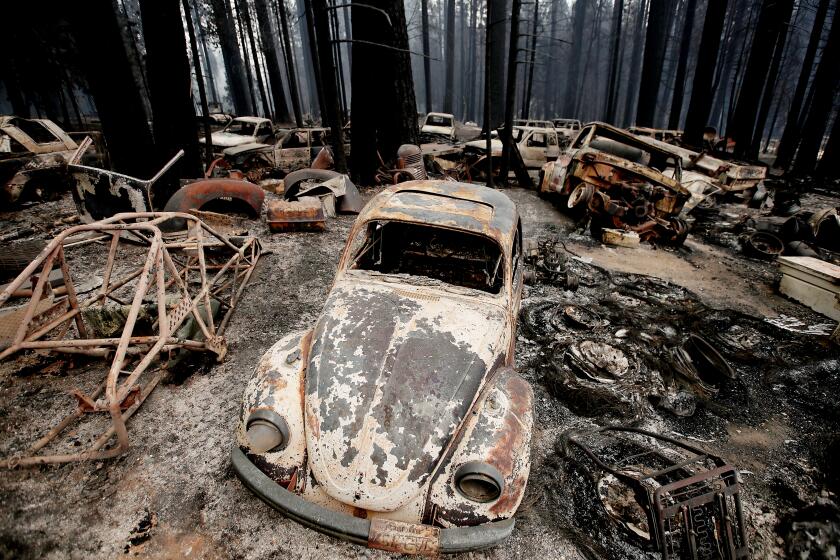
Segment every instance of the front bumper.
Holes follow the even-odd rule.
[[[271,479],[252,463],[235,443],[231,455],[233,467],[244,484],[267,503],[295,521],[329,535],[359,544],[405,553],[452,553],[474,551],[498,545],[510,535],[514,527],[514,519],[509,519],[475,526],[439,529],[423,525],[413,525],[394,522],[397,526],[408,528],[410,533],[432,533],[434,537],[424,536],[421,542],[403,534],[395,539],[383,538],[375,520],[373,534],[371,520],[359,518],[336,512],[309,502],[283,488]]]

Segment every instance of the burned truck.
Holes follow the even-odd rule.
[[[553,195],[559,197],[563,204],[583,218],[590,220],[590,231],[600,239],[602,229],[614,229],[633,233],[643,241],[654,241],[678,245],[684,241],[688,233],[688,226],[679,216],[685,203],[690,197],[690,192],[681,185],[681,159],[677,154],[646,140],[604,123],[594,122],[584,126],[570,147],[554,161],[545,164],[540,174],[539,191],[542,196]]]
[[[246,388],[232,453],[233,468],[250,489],[288,517],[325,533],[371,547],[406,553],[462,552],[497,545],[511,533],[528,478],[533,417],[531,386],[513,370],[516,327],[523,283],[521,224],[514,203],[502,193],[480,186],[444,181],[410,181],[385,189],[366,205],[352,228],[324,309],[312,329],[287,335],[266,352]]]

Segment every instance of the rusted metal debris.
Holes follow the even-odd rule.
[[[566,453],[577,460],[585,461],[574,452],[576,448],[601,471],[597,484],[598,496],[605,512],[631,534],[661,553],[663,558],[715,559],[720,558],[736,559],[749,557],[749,548],[741,501],[737,469],[719,457],[696,447],[669,437],[634,427],[610,426],[583,433],[566,434],[562,442]]]
[[[151,188],[185,153],[181,150],[170,160],[151,178],[147,180],[139,179],[111,171],[94,167],[72,164],[68,168],[73,198],[82,221],[89,224],[106,219],[121,213],[143,213],[152,211]]]
[[[314,528],[361,544],[407,553],[468,551],[497,544],[509,534],[528,479],[533,396],[529,384],[511,369],[523,272],[520,222],[514,205],[504,194],[482,187],[443,181],[413,181],[386,189],[365,206],[351,230],[328,301],[313,329],[291,334],[277,342],[263,357],[245,391],[241,420],[237,428],[232,463],[245,484],[277,509]]]
[[[529,268],[526,278],[528,282],[537,281],[558,284],[568,290],[575,291],[579,286],[579,278],[567,265],[567,257],[561,241],[549,239],[544,239],[538,242],[528,238],[524,244],[524,259]]]
[[[211,209],[216,212],[245,213],[252,218],[259,218],[265,197],[265,191],[260,187],[249,182],[231,179],[204,179],[189,184],[176,191],[165,205],[164,212],[186,212],[193,210]],[[176,220],[169,222],[179,229],[184,225]]]
[[[260,241],[251,237],[228,239],[188,213],[123,213],[101,221],[69,228],[50,241],[38,257],[0,295],[0,313],[16,315],[14,330],[0,354],[0,360],[29,349],[61,354],[81,354],[109,359],[108,376],[93,393],[74,392],[80,405],[26,451],[0,461],[0,465],[9,467],[113,458],[127,451],[129,444],[126,423],[161,379],[161,368],[149,370],[155,360],[175,359],[184,351],[212,352],[220,362],[228,351],[223,333],[261,255]],[[110,416],[110,425],[87,450],[77,453],[39,455],[42,450],[89,411]],[[95,234],[94,240],[107,239],[108,250],[102,268],[96,272],[67,258],[67,241],[81,234]],[[101,286],[85,298],[78,293],[79,279],[91,276],[101,278]],[[51,288],[46,279],[55,264],[62,271],[65,293],[61,295]],[[161,225],[175,219],[185,224],[179,232],[163,233]],[[32,293],[22,302],[12,294],[30,285]]]
[[[40,198],[63,187],[66,167],[79,146],[58,125],[47,119],[24,119],[12,116],[0,116],[0,201],[7,205],[31,198]]]
[[[303,169],[286,175],[285,182],[284,199],[291,201],[304,197],[318,197],[325,205],[325,212],[328,217],[333,217],[335,211],[341,213],[358,214],[364,205],[357,188],[350,180],[348,176],[331,170],[311,169]]]
[[[602,227],[636,232],[643,241],[681,245],[688,234],[688,225],[679,216],[691,193],[681,185],[681,159],[673,151],[606,124],[597,122],[586,125],[566,152],[543,167],[539,190],[543,194],[559,194],[568,207],[591,221],[590,230],[598,236]],[[659,170],[672,169],[671,177]]]
[[[266,219],[269,228],[272,232],[297,231],[326,231],[326,217],[322,203],[317,197],[301,197],[298,201],[272,201],[268,204]]]

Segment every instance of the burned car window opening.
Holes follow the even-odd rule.
[[[23,119],[15,119],[13,122],[14,125],[33,140],[37,144],[47,144],[60,141],[57,137],[45,127],[42,123],[35,121]]]
[[[359,232],[358,249],[355,253],[350,268],[358,270],[368,270],[386,274],[403,274],[426,277],[449,284],[496,294],[500,293],[504,280],[503,253],[491,239],[465,232],[396,221],[382,222],[370,222],[365,231]]]
[[[436,115],[429,115],[426,120],[426,125],[435,126],[440,126],[447,127],[452,126],[452,122],[450,118]]]
[[[251,123],[239,121],[234,120],[224,131],[229,133],[234,134],[245,136],[254,136],[255,125]]]

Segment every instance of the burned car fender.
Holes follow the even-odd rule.
[[[306,460],[306,447],[303,404],[305,369],[312,330],[292,333],[276,342],[262,357],[257,365],[254,375],[246,386],[240,418],[236,432],[236,444],[249,459],[274,481],[284,486],[288,485],[298,470],[304,467]]]
[[[444,527],[477,525],[511,518],[517,510],[524,494],[530,469],[530,449],[533,424],[533,391],[529,383],[509,367],[500,370],[482,392],[433,477],[429,492],[424,516],[427,521]],[[500,486],[497,497],[493,493],[476,495],[464,484]]]

